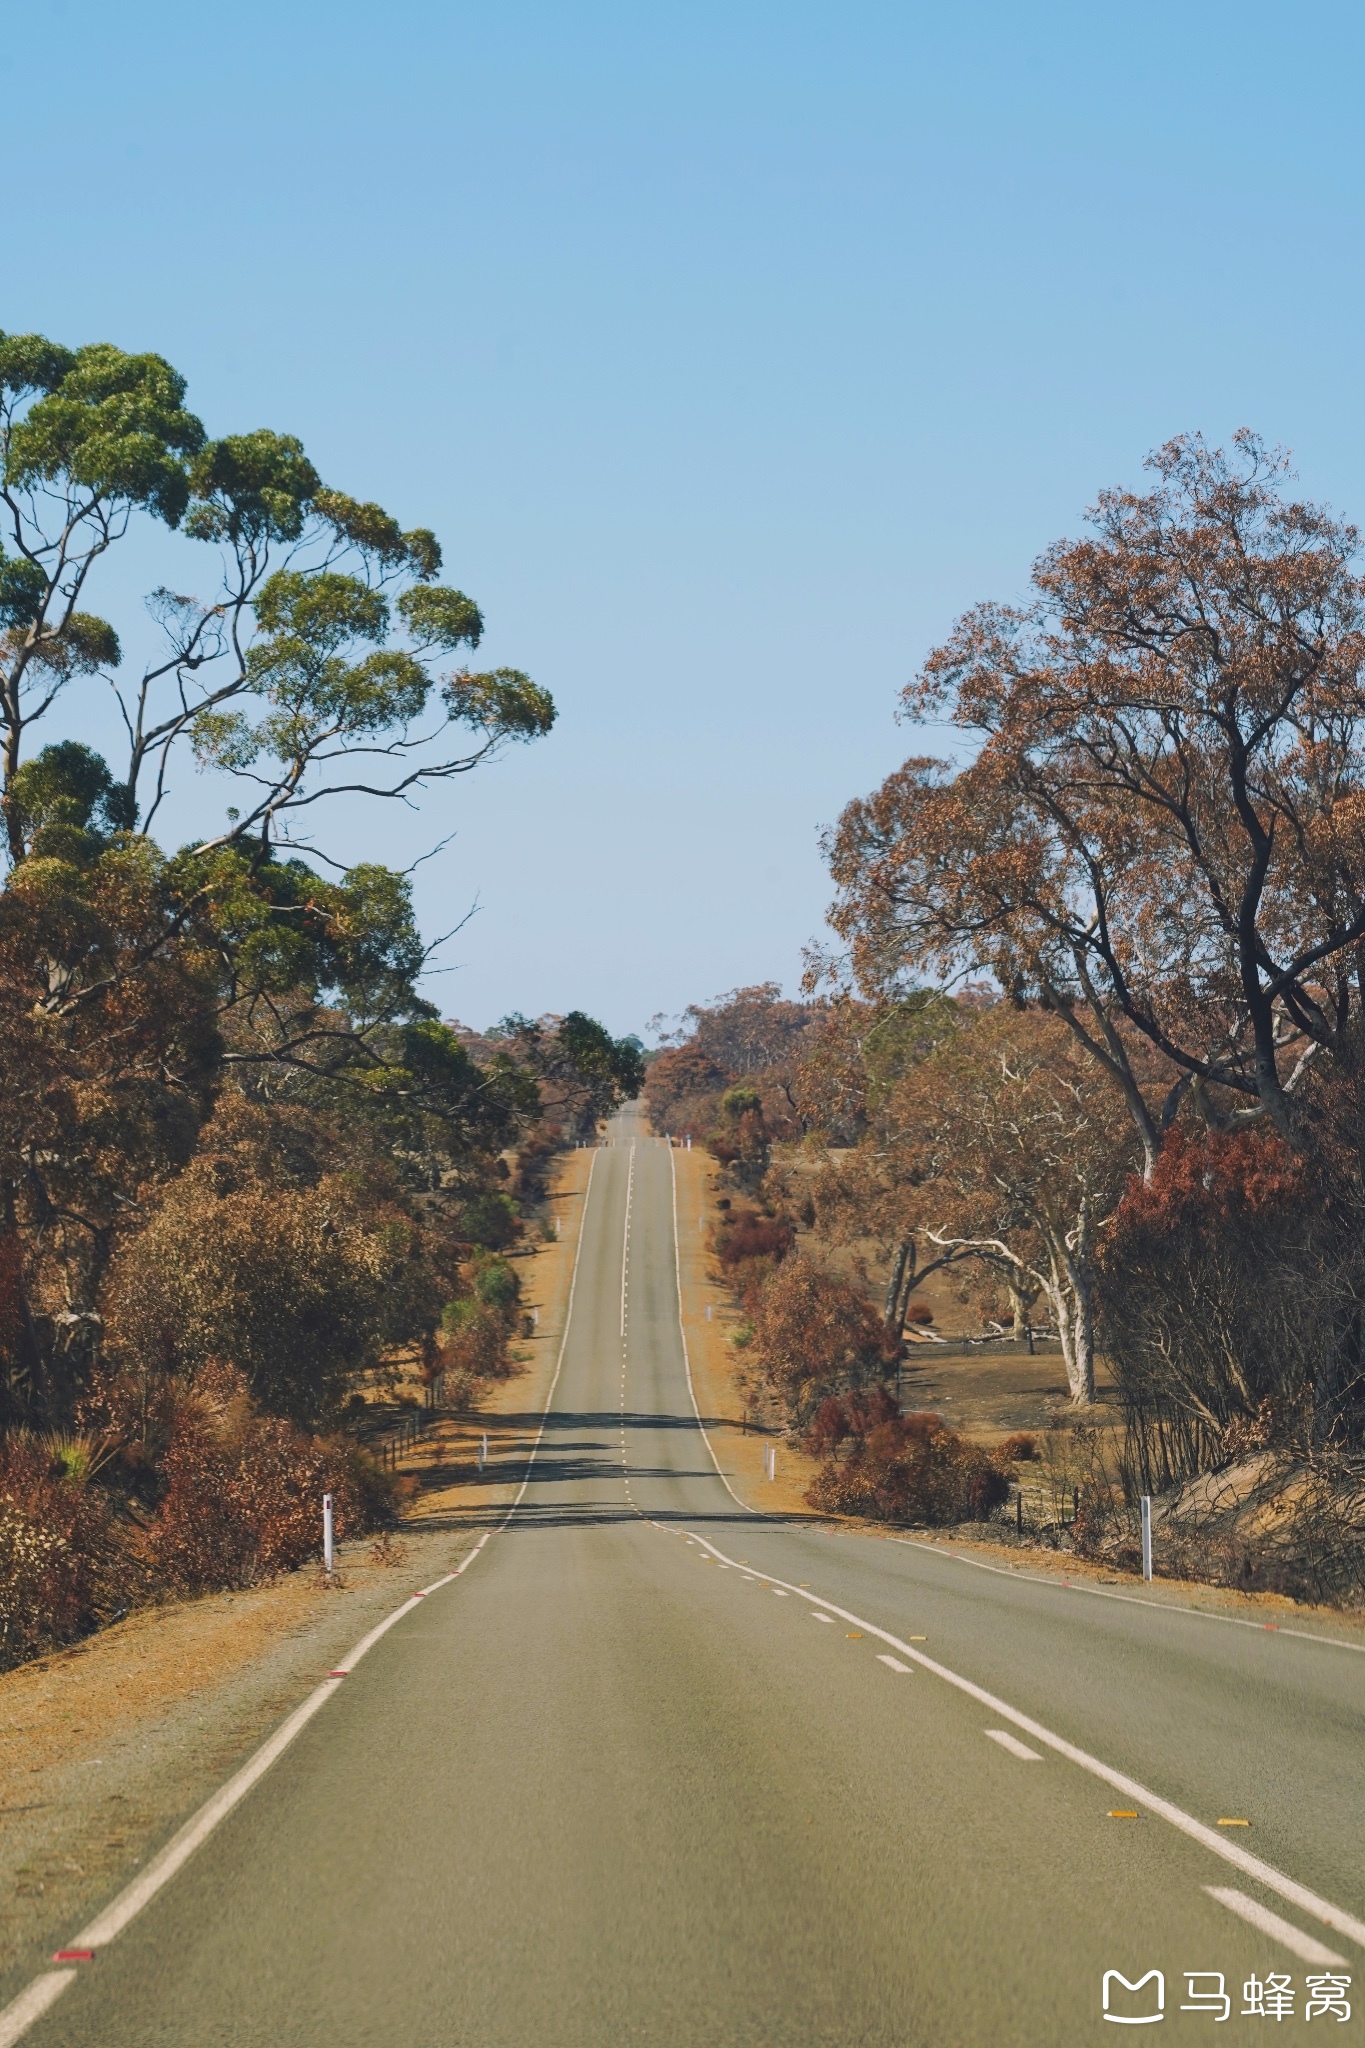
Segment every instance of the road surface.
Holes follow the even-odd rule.
[[[1351,1977],[1351,2021],[1318,2011],[1333,2040],[1360,2038],[1365,1932],[1361,1718],[1365,1658],[1351,1649],[974,1568],[939,1549],[763,1519],[731,1496],[696,1418],[680,1332],[672,1155],[627,1112],[595,1158],[560,1369],[522,1499],[462,1573],[418,1602],[341,1678],[257,1782],[120,1931],[86,1930],[95,1959],[47,1968],[7,2036],[41,2048],[605,2048],[757,2048],[1019,2048],[1105,2039],[1104,1973],[1149,1981],[1136,1993],[1109,1979],[1113,2016],[1149,2016],[1159,1990],[1170,2036],[1206,2039],[1225,1983],[1234,2034],[1284,2023],[1241,2007],[1292,1992],[1294,2026],[1304,2023],[1309,1978]]]

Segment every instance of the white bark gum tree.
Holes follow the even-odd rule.
[[[894,1104],[907,1177],[915,1180],[918,1233],[946,1261],[977,1260],[1001,1277],[1018,1307],[1040,1296],[1060,1339],[1071,1400],[1082,1407],[1095,1399],[1095,1299],[1100,1233],[1141,1153],[1118,1103],[1059,1018],[1002,1005],[965,1025],[897,1089]]]
[[[1042,1256],[1030,1257],[1004,1238],[957,1238],[929,1229],[924,1234],[939,1248],[960,1258],[975,1257],[1000,1270],[1016,1301],[1043,1298],[1058,1334],[1071,1401],[1078,1406],[1091,1405],[1096,1398],[1094,1308],[1096,1231],[1087,1198],[1083,1195],[1071,1226],[1044,1207],[1033,1216]]]

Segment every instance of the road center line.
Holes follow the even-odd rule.
[[[627,1312],[628,1259],[629,1251],[635,1146],[632,1142],[629,1155],[621,1270],[621,1306],[620,1333],[623,1339],[626,1335]]]
[[[1365,1923],[1247,1851],[1135,1780],[1058,1735],[977,1684],[880,1627],[822,1597],[821,1606],[878,1639],[1097,1778],[1169,1824],[1269,1890],[1365,1948]],[[818,1596],[788,1582],[786,1590],[815,1605]],[[724,1556],[708,1539],[698,1536],[694,1539],[719,1560]]]

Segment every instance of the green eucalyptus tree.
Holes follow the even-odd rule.
[[[0,761],[9,859],[24,858],[23,829],[13,785],[29,750],[25,739],[74,684],[96,682],[115,690],[129,743],[113,814],[124,828],[150,832],[180,751],[236,779],[242,797],[203,848],[235,843],[265,850],[295,834],[300,815],[343,791],[393,799],[472,769],[501,743],[545,734],[555,717],[551,698],[519,670],[472,671],[456,657],[479,646],[484,624],[475,602],[438,581],[442,551],[429,529],[404,530],[385,510],[327,487],[295,437],[263,429],[213,440],[185,404],[186,382],[163,358],[98,343],[72,350],[37,336],[0,336]],[[157,588],[148,601],[162,644],[134,679],[125,678],[117,628],[88,608],[100,565],[140,519],[178,531],[204,547],[213,585],[200,597]]]

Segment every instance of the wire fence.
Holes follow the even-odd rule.
[[[383,1469],[395,1469],[403,1456],[417,1443],[435,1421],[444,1401],[444,1372],[434,1376],[424,1389],[424,1406],[405,1413],[395,1427],[372,1440],[370,1449]]]

